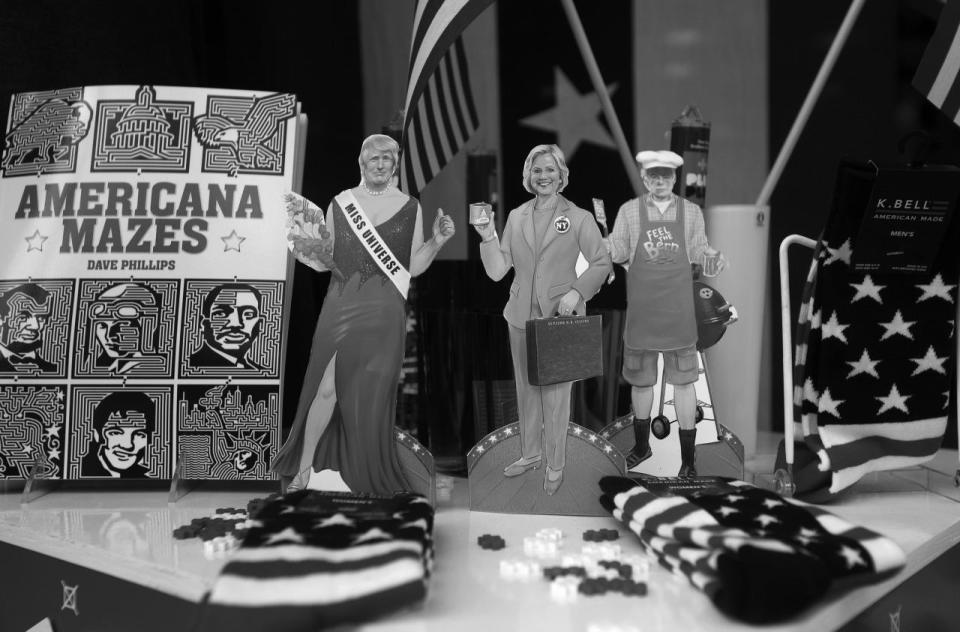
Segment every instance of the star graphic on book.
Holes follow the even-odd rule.
[[[267,545],[271,545],[283,542],[288,542],[303,543],[304,540],[302,534],[298,533],[293,527],[287,527],[281,531],[267,535],[264,544]]]
[[[849,238],[843,242],[839,248],[830,248],[829,246],[826,248],[829,254],[828,258],[824,261],[824,265],[829,265],[838,261],[842,261],[849,266],[852,254],[851,244]]]
[[[839,554],[843,557],[846,562],[848,570],[857,566],[866,566],[867,564],[863,559],[860,552],[855,549],[844,545],[840,549]]]
[[[378,540],[385,540],[393,539],[392,535],[377,527],[373,527],[362,534],[360,534],[354,539],[354,543],[356,544],[364,542],[368,542]]]
[[[599,118],[602,108],[600,97],[594,92],[581,94],[559,67],[554,67],[555,106],[519,120],[521,125],[557,134],[557,145],[564,148],[568,164],[571,160],[582,142],[590,142],[603,148],[616,149],[616,145],[607,129],[602,125]],[[611,96],[616,90],[616,84],[612,84],[606,89]]]
[[[334,526],[353,526],[356,522],[342,513],[337,513],[316,522],[313,528],[324,528]]]
[[[766,514],[759,514],[755,520],[761,524],[761,526],[765,528],[771,524],[780,522],[780,520],[773,516]]]
[[[913,340],[913,335],[910,331],[910,327],[917,321],[904,321],[900,310],[897,310],[892,320],[887,323],[878,323],[886,329],[880,340],[884,340],[898,334]]]
[[[914,376],[927,370],[931,370],[941,374],[947,374],[943,365],[948,358],[947,356],[941,357],[937,357],[931,345],[923,358],[911,358],[911,362],[916,362],[917,366],[911,375]]]
[[[224,243],[224,252],[232,250],[240,252],[240,246],[246,238],[238,235],[235,230],[232,230],[230,234],[221,237]]]
[[[832,337],[839,339],[844,343],[848,342],[843,332],[850,325],[843,325],[839,323],[836,312],[833,312],[829,320],[822,325],[822,341]]]
[[[49,237],[40,234],[39,230],[35,230],[35,232],[29,237],[24,238],[27,243],[26,253],[34,250],[42,252],[44,243]]]
[[[856,293],[851,300],[851,304],[863,298],[869,297],[881,304],[883,303],[880,292],[886,285],[875,285],[870,275],[866,275],[863,282],[859,284],[851,283],[851,286],[856,289]]]
[[[916,284],[923,292],[916,302],[921,302],[927,299],[935,297],[942,298],[953,304],[953,299],[950,292],[956,285],[945,285],[940,274],[938,273],[930,284]]]
[[[884,397],[879,396],[875,397],[883,404],[877,412],[878,415],[883,413],[891,409],[895,408],[905,413],[910,413],[906,405],[906,400],[910,398],[910,395],[901,395],[898,390],[896,384],[893,384],[888,395]]]
[[[831,396],[829,388],[826,388],[820,398],[818,405],[818,412],[824,413],[824,412],[828,413],[837,418],[841,418],[837,408],[846,400],[840,399],[835,401]]]
[[[854,362],[849,361],[845,362],[851,366],[851,370],[847,377],[848,378],[861,374],[868,374],[876,378],[880,378],[876,370],[876,366],[880,361],[874,361],[871,359],[866,347],[858,360]]]

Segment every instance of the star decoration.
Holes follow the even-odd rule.
[[[855,302],[863,298],[870,297],[882,305],[883,302],[880,296],[880,291],[887,286],[883,285],[875,285],[870,275],[866,275],[862,284],[851,283],[850,285],[856,289],[856,293],[850,302]]]
[[[916,284],[923,292],[916,302],[921,302],[927,299],[936,297],[942,298],[953,304],[953,299],[950,292],[956,285],[945,285],[940,274],[938,273],[930,284]]]
[[[34,449],[31,445],[27,444],[21,444],[22,446],[22,450],[25,454],[29,454],[28,455],[32,453]]]
[[[56,448],[51,448],[48,452],[48,460],[60,460],[60,450]]]
[[[824,413],[824,412],[828,413],[837,418],[841,418],[837,408],[846,400],[834,400],[831,395],[829,388],[826,388],[820,398],[818,405],[818,412]]]
[[[880,378],[876,370],[876,366],[880,361],[872,361],[866,347],[858,360],[854,362],[849,361],[845,362],[851,366],[851,370],[847,377],[848,378],[861,374],[868,374],[876,378]]]
[[[761,524],[761,526],[765,528],[771,524],[780,522],[780,520],[768,514],[759,514],[755,520]]]
[[[49,237],[40,234],[39,230],[35,230],[35,232],[29,237],[24,238],[27,243],[26,253],[34,250],[42,252],[44,243]]]
[[[572,429],[572,433],[576,436],[580,436],[582,434],[582,430],[579,426]]]
[[[232,250],[240,252],[240,246],[246,238],[238,235],[233,229],[229,235],[221,237],[224,243],[224,252]]]
[[[850,325],[842,325],[838,322],[836,311],[831,316],[829,320],[822,325],[822,341],[832,337],[839,339],[844,343],[848,342],[843,332]]]
[[[313,528],[323,528],[333,526],[353,526],[356,522],[342,513],[337,513],[316,522]]]
[[[581,94],[558,66],[554,70],[555,100],[556,106],[521,119],[521,124],[532,128],[555,133],[557,137],[557,144],[565,149],[568,164],[572,159],[580,144],[584,142],[589,142],[606,148],[617,149],[610,134],[601,124],[599,116],[603,108],[599,96],[594,92]],[[607,87],[608,94],[612,95],[616,89],[616,83]]]
[[[799,530],[800,535],[806,538],[810,539],[814,539],[818,536],[818,532],[816,530],[810,529],[804,527]]]
[[[823,265],[829,265],[838,261],[841,261],[849,266],[851,260],[852,252],[850,240],[848,239],[843,242],[839,248],[834,248],[826,247],[829,254]]]
[[[880,340],[884,340],[898,334],[913,340],[913,335],[910,331],[910,327],[917,321],[904,321],[900,310],[897,310],[892,321],[885,323],[878,323],[886,329]]]
[[[820,395],[813,386],[812,379],[808,377],[805,381],[803,386],[804,398],[811,403],[818,404]]]
[[[59,436],[60,428],[61,428],[60,424],[53,424],[46,427],[45,430],[45,435],[50,438],[55,438]]]
[[[733,513],[737,513],[740,511],[733,507],[725,506],[720,506],[717,511],[722,515],[720,516],[727,517]]]
[[[357,536],[354,540],[355,544],[377,540],[393,539],[392,535],[377,527],[373,527],[364,533]]]
[[[608,454],[612,452],[613,450],[612,446],[608,444],[604,447],[604,452]]]
[[[860,552],[850,547],[844,545],[841,548],[839,553],[846,561],[848,569],[852,569],[856,566],[867,566],[860,553]]]
[[[737,502],[741,500],[745,500],[745,497],[741,495],[737,494],[731,494],[725,497],[730,502]]]
[[[484,451],[484,449],[482,445],[476,447],[476,454],[482,454]]]
[[[886,397],[876,397],[882,404],[877,413],[879,415],[891,409],[895,408],[905,413],[910,413],[906,405],[906,400],[910,398],[910,395],[901,395],[898,390],[896,384],[893,384],[889,393]]]
[[[911,362],[916,362],[917,366],[911,375],[914,376],[927,370],[931,370],[941,374],[947,374],[943,365],[948,358],[947,356],[941,357],[937,357],[931,345],[923,358],[911,358]]]
[[[303,543],[303,536],[292,527],[287,527],[280,532],[269,534],[266,538],[265,545],[271,545],[283,542],[288,542]]]
[[[784,502],[773,498],[764,500],[762,504],[768,509],[773,509],[780,506],[784,505]]]
[[[511,428],[506,428],[504,431],[504,435],[507,436],[511,436],[513,433],[513,429]]]

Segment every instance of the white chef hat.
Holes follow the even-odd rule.
[[[669,150],[653,151],[642,151],[636,154],[636,161],[640,164],[641,168],[646,169],[654,167],[665,167],[675,169],[679,167],[683,164],[683,158],[677,154]]]

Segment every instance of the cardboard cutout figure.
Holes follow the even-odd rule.
[[[585,314],[587,301],[600,289],[612,267],[598,228],[591,215],[559,194],[568,183],[569,173],[562,151],[555,145],[537,145],[527,156],[523,170],[523,186],[535,197],[509,213],[501,240],[497,236],[492,216],[487,223],[473,223],[481,239],[480,252],[485,271],[492,280],[500,281],[512,267],[515,273],[503,314],[508,324],[519,411],[520,457],[505,467],[502,474],[507,477],[520,476],[546,462],[543,488],[549,496],[555,494],[562,485],[570,411],[571,381],[540,387],[529,383],[527,364],[527,346],[525,326],[528,320],[559,315]],[[575,267],[581,252],[589,265],[578,278]]]
[[[627,268],[627,306],[624,340],[623,377],[630,383],[634,422],[635,445],[627,460],[628,468],[632,468],[652,456],[649,440],[654,389],[658,376],[657,366],[658,356],[663,355],[664,378],[673,388],[678,421],[681,458],[680,476],[696,476],[695,456],[697,399],[693,384],[698,380],[697,333],[692,285],[691,263],[702,264],[706,276],[717,276],[726,266],[726,258],[708,245],[700,206],[672,193],[677,169],[684,162],[680,156],[671,151],[642,151],[636,156],[647,193],[622,204],[609,238],[605,242],[613,260]]]

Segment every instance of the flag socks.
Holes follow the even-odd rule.
[[[424,497],[413,494],[379,497],[300,490],[283,496],[265,506],[255,516],[241,547],[232,555],[208,595],[201,622],[202,630],[277,630],[325,629],[340,624],[369,620],[424,599],[433,556],[432,533],[434,510]]]
[[[686,577],[691,584],[705,593],[721,611],[732,617],[753,623],[770,622],[788,618],[806,608],[827,591],[832,580],[843,577],[874,578],[875,574],[899,568],[906,562],[902,551],[892,541],[868,529],[852,525],[818,507],[783,497],[740,481],[725,482],[687,496],[653,492],[631,479],[620,477],[601,478],[601,504],[638,535],[645,549],[656,556],[661,565]]]
[[[875,169],[842,165],[831,212],[807,279],[797,329],[794,397],[800,411],[804,443],[816,456],[818,470],[829,474],[829,493],[836,493],[848,487],[869,472],[914,466],[931,458],[939,449],[946,427],[953,362],[953,334],[956,305],[957,275],[955,253],[949,236],[930,272],[922,274],[854,272],[851,266],[854,244],[875,178]],[[948,231],[955,238],[957,221],[953,221]]]

